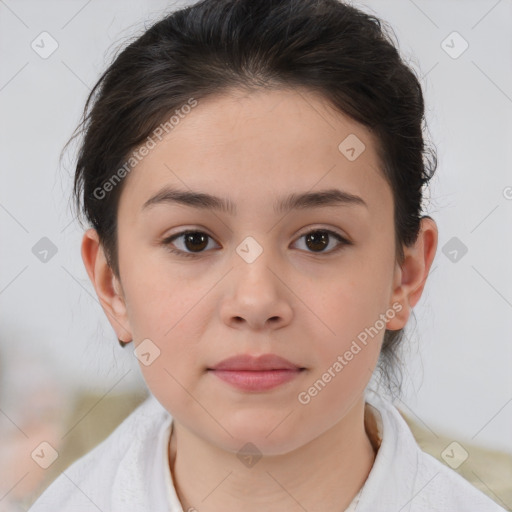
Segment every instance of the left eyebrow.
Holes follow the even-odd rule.
[[[286,213],[294,209],[303,209],[333,206],[354,206],[358,205],[368,208],[366,202],[360,197],[351,193],[337,189],[329,189],[316,192],[293,193],[278,200],[273,207],[275,214],[281,214]],[[235,204],[229,199],[219,197],[206,193],[196,191],[182,190],[166,186],[145,202],[140,210],[145,210],[151,206],[159,204],[172,204],[177,203],[196,208],[215,210],[227,213],[231,215],[236,215],[237,209]]]

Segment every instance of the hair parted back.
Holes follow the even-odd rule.
[[[248,90],[304,88],[321,94],[334,109],[347,115],[371,130],[377,141],[381,170],[393,193],[396,255],[397,262],[403,263],[403,246],[412,246],[419,234],[424,188],[434,174],[437,164],[435,149],[424,141],[425,122],[423,93],[419,80],[414,72],[402,59],[392,37],[393,30],[377,17],[337,0],[204,0],[170,13],[149,27],[143,34],[120,51],[94,86],[86,102],[81,122],[70,140],[82,135],[77,158],[73,195],[78,218],[82,215],[97,232],[112,271],[119,279],[117,232],[117,210],[125,179],[99,200],[94,194],[125,162],[131,151],[143,144],[150,134],[176,110],[193,98],[197,101],[236,88]],[[392,392],[401,388],[400,358],[397,351],[405,333],[399,330],[385,332],[378,368]]]

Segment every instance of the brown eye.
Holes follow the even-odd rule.
[[[195,257],[207,252],[208,242],[214,239],[202,231],[189,231],[174,234],[162,241],[162,243],[169,252],[186,257]],[[328,254],[333,253],[352,243],[334,231],[326,229],[317,229],[309,231],[300,237],[299,240],[305,239],[306,252],[320,254]],[[175,242],[181,240],[181,247]],[[332,244],[335,247],[327,250]]]
[[[184,235],[184,239],[185,247],[190,250],[194,252],[195,251],[202,251],[208,244],[208,235],[200,232],[191,232],[193,233],[188,233]]]
[[[169,251],[186,257],[193,257],[197,254],[200,255],[203,251],[204,253],[210,239],[213,240],[208,234],[200,231],[185,231],[166,238],[162,243]],[[172,247],[178,245],[174,241],[181,239],[181,247]]]
[[[346,245],[350,245],[351,243],[343,237],[334,231],[323,229],[316,229],[308,232],[299,237],[299,240],[303,239],[305,240],[306,252],[318,253],[321,254],[334,252],[342,248]],[[337,246],[336,243],[334,249],[326,250],[331,244],[333,240],[337,241]]]
[[[320,231],[316,231],[306,235],[306,245],[311,249],[315,251],[321,251],[327,247],[329,242],[329,235],[325,232]]]

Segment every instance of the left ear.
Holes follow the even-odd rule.
[[[438,230],[435,222],[430,216],[423,216],[421,220],[420,232],[416,241],[411,247],[404,246],[404,260],[401,266],[397,262],[394,275],[393,292],[390,305],[399,302],[403,308],[387,323],[386,330],[399,330],[405,326],[410,315],[412,309],[418,302],[421,297],[437,248],[438,240]]]

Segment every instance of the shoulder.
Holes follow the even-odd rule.
[[[420,510],[431,510],[433,506],[440,510],[477,510],[481,512],[504,512],[504,509],[459,474],[429,454],[425,452],[418,446],[418,465],[417,484],[418,492],[415,502]]]
[[[477,510],[481,512],[501,512],[505,510],[453,470],[420,448],[406,422],[395,405],[386,398],[372,392],[367,394],[366,401],[377,418],[379,433],[382,440],[373,467],[362,489],[361,500],[358,511],[364,512],[378,509],[382,512],[401,510],[412,512],[425,512],[434,510],[459,511]]]
[[[134,473],[144,470],[142,457],[145,452],[144,445],[152,439],[164,421],[170,420],[170,416],[152,395],[137,407],[108,437],[86,454],[73,463],[55,479],[30,508],[29,512],[44,512],[52,510],[70,511],[89,510],[96,507],[109,511],[115,496],[120,494],[123,501],[123,494],[128,504],[133,497],[132,494],[137,492],[138,481],[131,485],[139,476]]]

